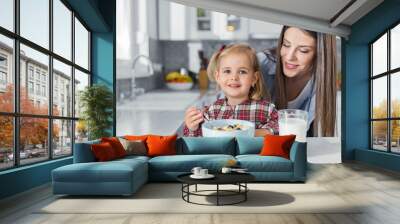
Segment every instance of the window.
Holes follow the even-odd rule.
[[[43,86],[42,84],[42,96],[46,97],[46,86]]]
[[[78,130],[82,140],[86,138],[85,125],[77,127],[80,113],[74,113],[78,98],[75,87],[80,89],[89,85],[90,75],[90,33],[86,26],[75,14],[66,1],[58,0],[0,0],[0,63],[0,170],[10,169],[25,165],[72,155],[74,141]],[[19,87],[14,89],[15,77],[19,79]],[[19,64],[17,75],[13,69]],[[14,7],[14,2],[19,3],[19,7]],[[14,52],[19,60],[15,62]],[[18,95],[14,93],[15,89],[19,91]],[[14,14],[14,9],[20,11]],[[20,109],[14,112],[14,107]],[[16,100],[13,95],[19,96]],[[20,22],[14,25],[14,21]],[[7,87],[1,87],[5,83]],[[14,135],[14,129],[18,130]],[[14,46],[15,42],[19,46]]]
[[[49,0],[34,0],[36,1],[28,0],[20,0],[20,31],[22,36],[39,45],[47,49],[49,48]]]
[[[53,0],[53,30],[54,52],[59,55],[71,61],[72,45],[72,25],[71,21],[72,17],[72,12],[59,0]]]
[[[1,71],[0,72],[0,84],[5,86],[7,83],[7,74],[5,72]]]
[[[32,80],[34,79],[34,70],[32,66],[29,66],[28,75],[29,73],[29,79]]]
[[[28,84],[28,92],[29,94],[33,94],[34,92],[34,86],[33,82],[29,81]]]
[[[87,30],[77,18],[75,18],[75,63],[79,65],[85,69],[89,69],[89,33]]]
[[[394,153],[400,153],[400,92],[397,87],[400,86],[400,24],[388,30],[370,45],[371,59],[371,74],[370,78],[371,86],[371,144],[371,149]]]
[[[0,112],[9,112],[9,113],[14,111],[14,81],[13,83],[14,77],[13,66],[11,66],[12,59],[14,55],[13,56],[14,47],[13,40],[5,36],[0,33]],[[0,13],[3,13],[3,8],[0,8]],[[3,2],[4,1],[0,1],[0,7],[2,6]],[[3,18],[1,14],[0,16],[0,20]],[[9,132],[8,135],[12,135]],[[0,148],[1,150],[1,143]],[[0,137],[1,140],[1,134]],[[0,162],[1,165],[1,159]]]
[[[61,116],[65,116],[72,117],[72,107],[71,109],[72,101],[72,90],[70,89],[65,89],[64,85],[68,82],[71,86],[72,84],[72,70],[71,66],[69,66],[55,59],[53,61],[54,68],[53,71],[53,76],[54,80],[53,84],[54,96],[53,103],[59,103],[58,98],[60,92],[60,99],[63,104],[64,102],[64,96],[68,96],[68,103],[66,104],[70,105],[66,108],[65,115],[63,112]],[[53,110],[53,115],[60,114],[60,113],[59,109],[55,110]]]
[[[0,26],[11,31],[15,30],[14,29],[13,19],[14,15],[14,8],[13,4],[14,0],[1,0],[0,3]]]

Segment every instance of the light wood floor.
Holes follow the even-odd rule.
[[[194,223],[205,224],[209,223],[214,224],[227,223],[231,224],[244,223],[248,224],[259,223],[302,223],[306,224],[321,223],[362,223],[396,224],[400,223],[400,174],[391,172],[357,163],[344,163],[346,164],[324,165],[309,165],[308,182],[319,184],[349,202],[355,201],[359,202],[362,201],[368,205],[363,208],[361,213],[351,214],[149,214],[37,214],[32,212],[39,207],[55,199],[53,195],[52,197],[50,186],[46,185],[0,202],[0,223],[27,223],[31,224],[70,223],[82,223],[87,224],[92,223],[119,224],[153,224],[160,223],[165,224]]]

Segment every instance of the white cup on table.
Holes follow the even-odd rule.
[[[201,169],[200,172],[200,176],[207,176],[208,174],[208,169]]]
[[[198,176],[202,175],[201,174],[202,167],[196,167],[192,168],[191,172],[195,175]]]

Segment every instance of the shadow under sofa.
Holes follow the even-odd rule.
[[[98,140],[80,143],[76,143],[74,148],[73,163],[56,169],[52,171],[52,185],[54,194],[81,195],[132,195],[142,186],[149,181],[153,182],[176,181],[178,175],[190,172],[192,168],[198,166],[209,169],[210,172],[218,172],[226,165],[228,160],[235,159],[241,168],[247,168],[250,173],[255,176],[257,182],[304,182],[306,178],[307,161],[306,156],[306,143],[294,142],[290,151],[290,159],[276,156],[260,156],[259,154],[263,145],[264,137],[201,137],[183,137],[177,139],[176,146],[177,155],[151,157],[143,156],[128,156],[120,159],[104,162],[96,162],[90,146],[99,142]]]

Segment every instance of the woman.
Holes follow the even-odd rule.
[[[275,75],[268,71],[275,64],[271,56],[270,52],[258,54],[262,71],[272,96],[273,101],[278,109],[300,109],[308,111],[308,136],[334,136],[335,132],[336,114],[336,41],[335,36],[319,33],[294,27],[284,26],[281,33],[276,51],[276,66]]]

